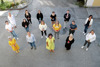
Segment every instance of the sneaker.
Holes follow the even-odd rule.
[[[46,36],[45,36],[46,38],[48,37]]]
[[[83,49],[84,47],[85,46],[80,47]]]
[[[86,51],[88,51],[88,48],[86,48]]]
[[[35,46],[34,50],[38,49],[36,48]]]
[[[31,47],[31,51],[33,48],[34,47]]]
[[[85,33],[84,31],[83,34]]]
[[[19,39],[18,37],[17,40]]]
[[[86,35],[86,33],[83,34]]]
[[[43,38],[43,36],[40,37]]]

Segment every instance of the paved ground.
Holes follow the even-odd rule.
[[[100,25],[100,8],[80,8],[76,6],[72,6],[73,4],[73,0],[69,0],[71,1],[71,3],[67,0],[50,0],[55,6],[51,5],[47,5],[45,2],[49,0],[43,0],[40,1],[44,3],[42,6],[42,3],[38,2],[41,0],[33,0],[33,2],[28,7],[24,9],[19,11],[17,16],[16,17],[16,19],[18,27],[19,28],[15,29],[16,33],[18,34],[20,39],[17,42],[19,45],[21,49],[19,54],[17,54],[14,52],[13,52],[11,48],[8,44],[8,40],[7,38],[10,34],[4,28],[5,24],[4,21],[8,19],[7,18],[6,16],[1,16],[0,19],[1,24],[0,25],[0,31],[1,29],[0,36],[0,46],[1,44],[0,51],[0,67],[100,67],[100,46],[99,48],[98,43],[100,40],[100,35],[99,37],[100,31],[99,27]],[[36,14],[39,8],[43,13],[44,15],[44,20],[48,26],[48,30],[47,33],[53,33],[51,28],[50,17],[49,17],[52,11],[55,11],[57,15],[57,19],[59,20],[63,27],[63,15],[66,11],[68,9],[70,10],[72,17],[69,23],[68,22],[68,27],[72,20],[75,20],[77,25],[78,25],[78,29],[75,34],[74,39],[75,37],[75,42],[72,46],[72,48],[70,51],[66,51],[64,47],[65,40],[68,35],[68,31],[66,32],[65,32],[62,30],[61,29],[60,36],[60,40],[56,39],[56,44],[55,53],[51,53],[47,50],[45,48],[46,43],[45,42],[46,39],[44,38],[42,39],[40,38],[41,36],[40,32],[38,28],[38,22],[36,18]],[[84,27],[83,25],[85,20],[90,14],[93,14],[94,16],[94,23],[92,27],[88,30],[88,32],[92,29],[94,29],[97,35],[97,41],[92,43],[90,47],[88,52],[85,51],[85,49],[81,49],[81,47],[84,43],[85,38],[83,34],[82,34]],[[36,40],[37,50],[32,50],[30,49],[30,45],[28,45],[25,38],[26,34],[26,32],[22,26],[21,25],[22,20],[24,17],[24,12],[27,8],[32,15],[32,19],[33,23],[34,24],[30,25],[30,31],[35,34]],[[16,14],[16,12],[14,13]],[[67,2],[69,3],[66,3]],[[70,4],[72,5],[69,5]],[[68,5],[70,6],[67,6]]]

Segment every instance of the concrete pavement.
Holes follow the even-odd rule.
[[[69,7],[71,6],[65,7],[61,5],[67,5],[69,4],[61,3],[56,3],[56,6],[47,6],[46,4],[42,5],[38,2],[35,0],[33,0],[33,3],[29,5],[30,6],[24,9],[19,11],[16,17],[16,21],[18,26],[17,27],[15,30],[19,37],[19,39],[17,42],[19,45],[21,49],[19,54],[17,54],[14,52],[13,52],[11,48],[8,44],[8,38],[7,38],[10,34],[4,28],[5,24],[4,21],[7,20],[7,17],[3,16],[0,17],[0,37],[0,46],[1,44],[0,51],[0,67],[100,67],[100,48],[97,43],[93,42],[90,47],[89,49],[90,50],[86,52],[85,49],[81,49],[81,47],[84,43],[85,39],[84,35],[81,33],[83,32],[85,19],[91,14],[89,13],[93,13],[94,17],[94,21],[93,25],[88,31],[88,32],[92,29],[94,29],[96,33],[97,37],[97,40],[99,43],[100,39],[99,35],[100,33],[100,28],[99,30],[100,22],[100,14],[99,10],[100,8],[85,8],[87,9],[76,7]],[[68,35],[68,29],[67,32],[65,32],[62,30],[61,29],[60,36],[60,40],[56,39],[56,44],[55,42],[56,47],[55,49],[55,53],[50,53],[45,47],[46,43],[45,42],[46,38],[41,39],[41,35],[39,30],[38,27],[38,22],[36,18],[36,14],[38,10],[39,9],[43,12],[44,16],[44,20],[48,26],[47,33],[53,33],[51,26],[50,17],[51,12],[54,11],[56,12],[57,16],[57,18],[62,25],[63,27],[63,16],[67,9],[69,9],[71,13],[72,17],[67,27],[68,27],[72,20],[75,20],[77,25],[78,25],[78,29],[75,34],[74,39],[75,37],[75,42],[72,46],[72,48],[70,51],[66,51],[65,47],[64,49],[65,40]],[[32,15],[32,21],[33,23],[34,24],[30,25],[30,31],[34,34],[36,38],[36,42],[37,50],[32,50],[31,51],[29,43],[28,45],[25,38],[26,34],[26,33],[25,29],[21,26],[21,23],[24,18],[24,13],[27,8]],[[57,0],[53,0],[54,2],[59,1]],[[69,3],[70,5],[70,2]],[[38,4],[40,5],[37,5]]]

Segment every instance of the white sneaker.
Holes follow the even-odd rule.
[[[48,37],[46,36],[45,36],[46,38]]]
[[[87,33],[83,32],[84,35],[87,35],[85,34]]]
[[[86,51],[88,51],[88,48],[86,48]]]
[[[19,39],[18,37],[17,40]]]
[[[84,32],[83,33],[84,35]]]
[[[80,47],[83,49],[84,47],[85,46]]]
[[[43,38],[43,36],[40,37]]]

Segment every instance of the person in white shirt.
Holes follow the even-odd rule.
[[[47,26],[44,21],[41,21],[40,25],[39,23],[39,28],[41,32],[41,36],[42,34],[41,38],[43,38],[43,33],[45,33],[45,37],[47,38],[47,34],[46,29],[47,31]]]
[[[90,14],[89,18],[86,19],[85,23],[84,27],[85,26],[83,34],[86,35],[88,28],[90,28],[93,23],[93,16],[91,15]]]
[[[36,46],[35,43],[36,39],[35,39],[34,35],[29,32],[27,32],[26,39],[29,44],[30,44],[32,50],[34,46],[35,51],[36,50]]]
[[[84,48],[88,42],[88,44],[86,50],[87,52],[88,50],[88,49],[91,43],[96,40],[96,33],[95,35],[94,30],[91,30],[90,33],[89,32],[86,36],[86,39],[84,45],[80,48]]]
[[[16,23],[14,15],[10,13],[8,13],[8,19],[14,28],[16,28]]]
[[[13,28],[12,24],[11,24],[7,21],[5,21],[5,25],[6,23],[5,28],[5,29],[13,35],[13,37],[17,39],[18,41],[18,37],[15,32]]]

